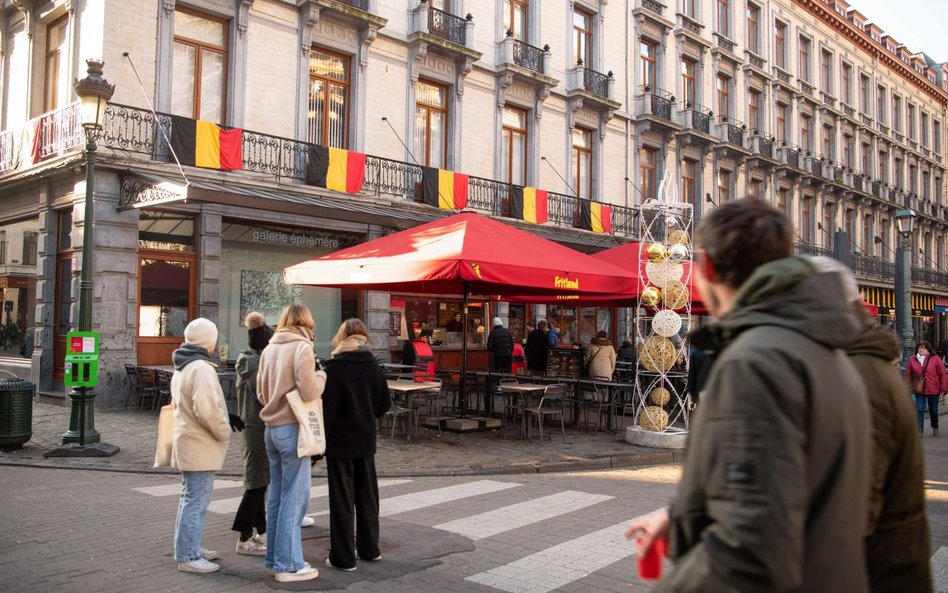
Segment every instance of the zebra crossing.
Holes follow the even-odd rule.
[[[502,564],[479,571],[472,569],[457,578],[509,593],[549,593],[634,555],[634,546],[624,539],[624,529],[634,515],[631,511],[623,521],[598,529],[585,525],[602,525],[602,521],[590,523],[583,519],[583,513],[589,511],[593,517],[606,514],[614,520],[618,517],[610,511],[605,514],[601,506],[616,499],[610,495],[522,483],[514,479],[472,478],[462,482],[434,487],[412,479],[380,479],[380,516],[406,520],[437,530],[456,534],[477,542],[491,541],[507,536],[532,538],[537,533],[548,534],[551,526],[569,517],[576,528],[564,531],[562,536],[545,538],[551,545],[538,551],[527,549],[514,556],[500,558]],[[218,480],[215,484],[215,495],[208,512],[225,516],[236,512],[241,497],[226,491],[242,488],[242,481]],[[133,488],[135,492],[154,497],[177,496],[181,490],[179,484]],[[312,509],[328,509],[328,492],[325,482],[317,483],[311,489]],[[328,514],[328,510],[319,510],[308,515],[316,517]],[[451,519],[439,521],[435,517]]]

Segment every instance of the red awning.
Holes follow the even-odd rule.
[[[874,317],[878,316],[879,312],[879,307],[875,305],[862,301],[864,307],[869,316]]]
[[[628,294],[636,290],[636,280],[629,272],[548,240],[472,212],[463,212],[458,214],[415,227],[286,268],[283,276],[287,283],[332,287],[442,294],[502,295],[507,294],[609,294],[618,291]]]

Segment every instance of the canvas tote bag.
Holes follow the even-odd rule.
[[[161,407],[158,420],[158,434],[156,451],[153,468],[157,468],[171,465],[173,442],[174,420],[174,404],[172,403]]]
[[[309,402],[303,401],[298,390],[294,389],[286,394],[286,398],[299,424],[297,452],[299,458],[311,456],[324,455],[326,448],[326,443],[324,425],[322,399],[318,398]]]

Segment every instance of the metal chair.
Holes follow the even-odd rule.
[[[125,364],[126,379],[128,383],[128,387],[126,395],[125,408],[126,410],[133,394],[137,394],[138,386],[136,366],[132,364]]]
[[[138,398],[138,409],[144,409],[145,400],[150,400],[153,405],[158,392],[158,388],[156,384],[154,369],[138,366],[136,369],[136,387]]]
[[[564,413],[567,400],[566,396],[567,386],[563,384],[550,384],[544,389],[543,394],[536,406],[525,406],[523,411],[524,417],[524,425],[527,438],[530,438],[529,429],[531,416],[536,416],[541,446],[543,442],[543,426],[547,418],[559,416],[563,441],[565,443],[566,439]]]
[[[588,420],[591,410],[596,410],[596,430],[598,431],[602,423],[603,414],[607,414],[607,427],[611,425],[610,421],[615,413],[616,404],[611,398],[610,387],[602,382],[610,382],[609,378],[603,377],[592,377],[592,383],[584,383],[580,394],[579,405],[584,420],[576,422],[578,431],[584,424],[587,428],[593,424]]]
[[[426,409],[428,416],[433,410],[438,426],[438,433],[441,434],[440,423],[439,399],[441,395],[443,384],[440,378],[428,378],[427,382],[437,384],[437,391],[433,386],[431,390],[418,391],[411,400],[415,413],[415,422],[420,425],[421,410]],[[419,429],[416,425],[416,435]]]
[[[404,422],[404,429],[403,433],[409,440],[413,435],[417,440],[417,411],[411,408],[405,407],[393,402],[392,406],[379,420],[379,427],[383,430],[387,429],[387,423],[391,422],[391,431],[390,438],[394,439],[398,425],[400,420]]]
[[[173,372],[157,369],[155,372],[155,385],[157,390],[156,395],[153,399],[152,411],[157,412],[161,407],[171,402],[171,395],[170,384]]]

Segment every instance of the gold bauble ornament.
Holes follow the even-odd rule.
[[[668,242],[673,245],[678,244],[686,245],[689,243],[688,234],[683,230],[672,230],[668,236]]]
[[[673,342],[669,339],[664,337],[653,335],[647,339],[640,355],[640,361],[645,369],[652,372],[666,372],[673,366],[675,359],[675,348]]]
[[[647,406],[641,412],[639,418],[639,425],[645,430],[655,432],[662,432],[668,425],[669,418],[668,413],[658,406]]]
[[[687,289],[683,283],[677,280],[669,280],[664,287],[663,296],[663,301],[666,308],[673,309],[682,309],[688,302],[688,293]]]
[[[662,302],[662,294],[660,290],[654,286],[650,286],[645,288],[642,292],[640,299],[641,304],[648,307],[656,307]]]
[[[668,251],[665,245],[661,243],[656,242],[651,244],[646,248],[646,253],[648,260],[655,263],[659,263],[667,258],[668,254]]]
[[[671,245],[669,249],[669,261],[676,263],[682,263],[688,256],[688,248],[682,244],[679,243]]]
[[[657,387],[651,391],[649,397],[652,402],[657,406],[664,406],[671,400],[671,396],[668,390],[663,387]]]

